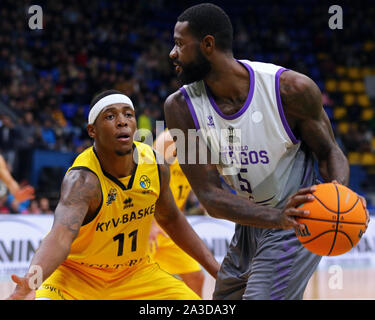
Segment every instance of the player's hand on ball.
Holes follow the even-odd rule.
[[[361,201],[366,213],[366,231],[370,221],[370,216],[369,212],[367,208],[367,203],[366,199],[362,196],[358,195],[358,196]]]
[[[366,199],[362,196],[358,194],[357,194],[362,203],[363,206],[365,210],[367,219],[366,220],[366,231],[369,224],[370,220],[370,216],[369,212],[367,208],[367,203]],[[337,184],[338,184],[338,181],[337,180],[333,180],[332,183]]]
[[[310,194],[316,190],[316,186],[311,186],[309,187],[300,189],[300,190],[289,198],[284,208],[281,213],[281,217],[280,226],[283,229],[288,229],[293,228],[298,230],[298,229],[302,230],[305,226],[302,224],[296,221],[295,217],[305,217],[309,215],[309,210],[298,209],[303,203],[313,201],[314,197]]]

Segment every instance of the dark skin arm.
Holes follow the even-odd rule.
[[[304,141],[313,152],[317,159],[321,176],[326,181],[331,181],[335,180],[341,184],[347,185],[349,181],[349,165],[347,160],[342,151],[336,143],[329,119],[322,106],[322,100],[320,91],[316,84],[308,77],[299,73],[292,71],[286,71],[281,74],[280,81],[280,93],[286,117],[289,125],[293,132],[297,133],[301,140]]]
[[[292,130],[299,132],[302,138],[312,150],[318,159],[320,172],[326,181],[336,180],[342,183],[347,183],[349,171],[347,161],[334,140],[331,127],[321,104],[321,95],[315,84],[308,78],[300,74],[291,71],[287,71],[282,74],[280,81],[281,95],[285,114]],[[180,164],[199,200],[211,216],[218,218],[227,219],[239,224],[267,228],[280,228],[284,229],[304,227],[295,220],[295,216],[307,216],[308,212],[296,209],[299,205],[312,199],[309,194],[315,190],[314,186],[300,190],[289,198],[284,208],[280,209],[257,205],[253,201],[236,196],[221,187],[219,175],[215,165],[207,164]],[[177,92],[167,98],[165,105],[165,113],[168,129],[179,128],[185,133],[185,155],[188,151],[188,129],[196,129],[184,98],[180,92]],[[288,72],[294,75],[293,80],[287,77]]]
[[[169,166],[165,164],[160,164],[161,184],[162,182],[159,199],[156,204],[155,218],[157,222],[178,246],[196,260],[197,260],[215,279],[220,266],[204,243],[192,228],[183,214],[178,208],[176,204],[169,186],[170,176]]]
[[[322,107],[322,102],[320,90],[314,82],[308,77],[293,71],[287,71],[282,74],[280,78],[280,92],[283,105],[287,106],[285,113],[288,123],[294,132],[298,133],[301,138],[313,152],[318,161],[319,170],[320,174],[325,181],[348,185],[349,181],[349,164],[347,159],[335,140],[328,116]],[[363,204],[364,208],[366,208],[366,201],[364,197],[359,196]],[[367,227],[370,220],[369,211],[366,209],[367,219]]]
[[[101,200],[101,190],[98,178],[93,173],[83,170],[71,170],[66,175],[62,183],[60,199],[55,211],[54,221],[51,230],[43,240],[32,259],[30,266],[39,266],[42,271],[42,281],[48,278],[66,258],[70,251],[71,244],[78,234],[81,226],[85,222],[89,220],[100,204]],[[33,274],[27,273],[23,278],[16,275],[12,275],[12,280],[18,284],[9,299],[20,299],[31,298],[35,291],[30,288],[29,281]]]

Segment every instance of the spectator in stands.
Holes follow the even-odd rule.
[[[347,152],[357,152],[360,144],[361,142],[361,135],[360,135],[356,126],[354,123],[350,123],[349,127],[347,132],[343,135],[342,140],[343,143]]]
[[[373,137],[373,135],[367,123],[365,122],[360,122],[358,127],[358,131],[360,138],[360,143],[358,147],[358,151],[361,152],[371,152],[372,150],[371,142]]]
[[[39,199],[39,203],[40,213],[43,214],[53,214],[53,212],[50,207],[50,203],[48,198],[46,197],[42,197]]]
[[[53,127],[52,121],[48,119],[46,119],[42,128],[41,134],[44,142],[47,145],[48,149],[54,149],[56,142],[56,133]]]
[[[141,115],[138,116],[137,122],[137,126],[138,130],[141,134],[141,135],[145,135],[145,137],[149,136],[152,132],[153,126],[153,119],[151,113],[151,111],[149,107],[145,107]]]
[[[7,198],[7,204],[10,209],[11,213],[17,214],[15,213],[21,213],[26,210],[27,210],[30,204],[30,200],[18,201],[15,198],[12,194],[9,194]]]
[[[20,212],[23,214],[40,214],[41,212],[40,208],[39,207],[39,201],[36,199],[32,199],[34,200],[31,200],[28,208]]]
[[[101,90],[116,88],[133,98],[140,110],[150,106],[152,132],[155,128],[155,121],[164,118],[159,105],[171,93],[179,89],[168,56],[171,35],[170,27],[186,2],[177,3],[170,0],[148,1],[125,1],[93,0],[49,2],[43,14],[47,27],[52,20],[54,28],[45,27],[42,32],[24,30],[25,25],[19,22],[24,21],[29,2],[24,0],[1,0],[0,16],[0,103],[4,103],[21,118],[26,111],[34,114],[34,126],[38,126],[37,121],[44,125],[46,117],[51,120],[53,110],[55,121],[51,121],[51,128],[42,134],[54,140],[50,130],[55,132],[56,143],[43,141],[40,128],[28,136],[34,138],[34,147],[69,151],[82,150],[87,140],[74,134],[81,129],[79,113],[76,120],[64,118],[58,111],[62,103],[70,103],[78,105]],[[286,1],[284,5],[276,4],[251,5],[241,1],[228,4],[235,15],[235,55],[239,57],[253,57],[256,61],[271,62],[308,74],[319,84],[329,78],[341,79],[346,76],[336,73],[337,66],[356,65],[374,67],[375,51],[367,44],[373,40],[373,15],[375,11],[370,2],[352,2],[346,6],[345,14],[347,26],[340,32],[327,28],[327,5],[317,3],[304,7],[295,1]],[[332,109],[343,104],[343,94],[338,91],[323,95],[324,104]],[[361,109],[358,105],[347,109],[349,121],[360,120]],[[9,159],[12,166],[12,153],[16,146],[11,143]],[[355,149],[351,137],[347,137],[350,149]],[[369,124],[375,134],[375,120],[371,119]],[[0,150],[3,144],[0,129]],[[13,159],[23,159],[13,154]],[[152,105],[158,105],[158,113]],[[24,177],[25,173],[20,171],[19,176]]]
[[[18,179],[21,180],[25,179],[28,180],[31,171],[32,155],[35,145],[36,126],[35,125],[33,113],[31,111],[27,111],[22,118],[20,116],[20,123],[16,127],[19,136],[18,141],[18,151],[17,155],[18,163]]]
[[[0,138],[0,149],[3,156],[7,162],[10,171],[12,171],[16,160],[16,148],[18,140],[18,134],[15,128],[14,122],[12,120],[8,115],[4,115],[1,117]]]
[[[5,195],[1,196],[0,197],[0,214],[7,214],[11,213],[10,209],[7,205],[7,196]]]

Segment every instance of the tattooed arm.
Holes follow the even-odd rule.
[[[66,175],[62,183],[60,199],[55,211],[54,221],[51,230],[43,240],[40,246],[37,250],[31,262],[30,268],[37,265],[42,272],[42,276],[36,285],[36,287],[41,285],[42,281],[48,278],[55,270],[66,258],[70,251],[71,244],[78,234],[82,224],[88,222],[99,206],[101,201],[101,190],[98,178],[93,173],[83,170],[71,170]],[[18,284],[9,299],[24,299],[30,297],[34,292],[30,286],[29,281],[34,275],[30,272],[23,277],[12,275],[12,280]]]

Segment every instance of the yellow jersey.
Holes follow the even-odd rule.
[[[191,187],[178,162],[177,158],[170,166],[170,188],[176,203],[179,209],[183,211],[185,204],[191,190]]]
[[[160,267],[171,274],[185,274],[202,270],[200,264],[191,257],[173,242],[173,240],[160,232],[157,236],[157,250],[152,250],[151,255],[154,261],[158,263]],[[170,165],[170,188],[178,208],[183,212],[186,201],[191,190],[191,187],[178,162],[177,159]]]
[[[69,170],[84,169],[91,171],[98,177],[100,183],[102,195],[102,202],[97,214],[94,219],[81,227],[78,235],[72,244],[70,254],[63,263],[64,266],[80,270],[105,280],[115,279],[117,275],[126,273],[126,269],[130,269],[148,259],[148,238],[157,200],[160,192],[160,175],[154,152],[148,145],[134,141],[133,147],[135,155],[138,159],[138,163],[132,175],[118,179],[103,171],[96,153],[93,147],[87,149],[78,156]]]

